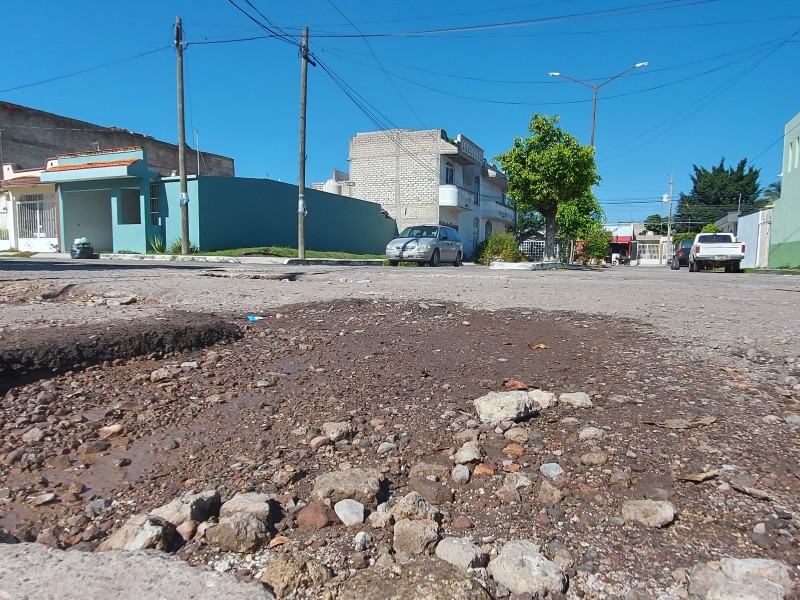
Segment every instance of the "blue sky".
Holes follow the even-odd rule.
[[[746,157],[760,171],[762,188],[780,178],[783,125],[800,110],[800,6],[789,0],[616,0],[498,0],[494,2],[365,2],[361,0],[314,0],[276,3],[263,0],[145,0],[120,9],[117,2],[36,0],[5,9],[4,62],[0,99],[103,125],[121,127],[171,142],[176,142],[174,17],[182,17],[186,42],[186,126],[190,144],[198,130],[200,149],[234,157],[238,176],[271,178],[296,183],[298,175],[299,58],[296,46],[289,42],[306,25],[310,30],[310,49],[320,64],[309,69],[308,100],[307,182],[325,181],[334,168],[347,171],[348,139],[357,132],[388,128],[444,128],[452,138],[461,132],[484,148],[488,158],[508,149],[516,136],[525,136],[533,112],[561,116],[560,125],[588,145],[592,120],[592,88],[547,73],[556,72],[596,85],[645,60],[650,63],[599,88],[595,137],[601,184],[595,189],[611,223],[667,213],[660,197],[669,191],[670,172],[675,176],[675,196],[691,189],[692,164],[711,168],[724,156],[731,165]],[[267,35],[243,10],[262,23],[267,19],[289,37],[230,41]],[[365,114],[340,86],[360,101]]]

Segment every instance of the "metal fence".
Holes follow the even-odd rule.
[[[534,261],[542,261],[544,257],[545,241],[543,240],[525,240],[519,244],[519,248],[521,252]],[[557,258],[561,256],[559,244],[559,240],[556,240],[555,251],[554,253]]]

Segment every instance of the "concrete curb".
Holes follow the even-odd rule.
[[[564,268],[563,264],[557,261],[537,262],[514,263],[498,261],[492,261],[488,267],[492,270],[523,270],[528,271],[557,269]]]

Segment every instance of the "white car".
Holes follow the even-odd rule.
[[[386,246],[386,255],[391,266],[397,266],[400,261],[407,261],[416,262],[420,265],[438,266],[440,262],[451,263],[455,266],[461,266],[463,258],[463,246],[457,231],[450,227],[434,225],[419,225],[406,228]]]

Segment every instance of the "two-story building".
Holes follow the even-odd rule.
[[[770,268],[796,267],[800,266],[800,112],[785,125],[783,142],[782,179],[780,198],[775,202],[771,222],[771,237],[769,243],[768,264]]]
[[[515,215],[507,200],[507,181],[505,175],[485,158],[482,148],[462,134],[451,140],[443,129],[415,130],[398,129],[385,132],[361,132],[350,139],[349,157],[350,167],[349,173],[334,171],[333,177],[325,183],[311,184],[311,188],[358,198],[377,203],[396,221],[399,230],[411,225],[437,223],[455,228],[462,238],[465,255],[470,256],[479,243],[495,232],[503,232],[515,223]]]

